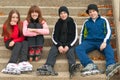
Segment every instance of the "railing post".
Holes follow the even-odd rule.
[[[118,60],[120,63],[120,9],[119,11],[120,7],[120,0],[112,0],[113,12],[114,20],[115,26],[116,30],[115,28],[116,32],[116,39],[117,43],[116,41],[117,45],[115,46],[117,46],[117,50]]]
[[[119,11],[119,23],[120,21],[120,9]],[[120,0],[119,2],[119,10],[120,8]]]

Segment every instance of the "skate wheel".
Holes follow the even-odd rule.
[[[86,73],[82,73],[81,76],[83,76],[83,77],[91,75],[92,74],[88,72]]]
[[[82,74],[80,75],[83,77],[87,76],[88,75]]]
[[[44,73],[47,75],[53,75],[49,72]]]
[[[37,71],[37,75],[46,75],[45,71],[39,70]]]
[[[44,73],[40,73],[40,75],[47,75]]]
[[[8,72],[7,71],[3,71],[2,73],[7,74]]]
[[[53,76],[57,75],[58,74],[52,73],[50,74]]]
[[[36,71],[36,75],[39,76],[40,74],[40,72],[38,71]]]

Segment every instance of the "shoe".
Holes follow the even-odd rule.
[[[28,61],[25,61],[21,62],[18,64],[18,68],[19,67],[21,72],[23,73],[24,72],[31,72],[33,68],[33,67]]]
[[[35,53],[35,55],[40,55],[41,52],[40,48],[36,48]]]
[[[35,56],[35,52],[34,48],[30,48],[29,51],[29,61],[32,62],[33,60],[34,54]]]
[[[80,71],[80,64],[71,64],[73,65],[69,65],[69,69],[70,77],[71,79],[73,75],[74,77],[75,71],[76,73],[78,68]]]
[[[107,67],[106,72],[107,80],[109,80],[113,75],[119,71],[120,67],[120,63],[116,63],[118,64],[112,64]]]
[[[43,66],[37,69],[37,75],[51,75],[54,76],[59,74],[53,70],[52,66],[48,65],[43,65]]]
[[[4,68],[1,72],[6,74],[10,74],[19,75],[21,74],[21,72],[17,64],[15,63],[8,63],[6,67],[7,68]]]
[[[97,74],[101,73],[100,72],[100,71],[97,66],[93,63],[88,64],[85,68],[84,67],[81,71],[81,74],[83,77],[86,76]]]
[[[42,48],[41,47],[37,47],[39,48],[36,48],[35,53],[35,61],[38,61],[40,59],[41,55]]]

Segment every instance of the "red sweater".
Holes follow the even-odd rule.
[[[13,30],[12,31],[12,35],[11,33],[10,38],[4,36],[4,42],[6,42],[6,41],[11,39],[15,42],[22,42],[24,40],[24,36],[19,36],[19,30],[18,25],[13,25],[15,26],[11,26]],[[4,24],[3,29],[6,33],[6,25],[5,26]]]

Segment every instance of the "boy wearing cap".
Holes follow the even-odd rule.
[[[68,7],[62,6],[61,6],[58,11],[59,15],[60,18],[58,20],[55,25],[55,27],[53,31],[52,37],[53,45],[50,50],[48,56],[46,63],[41,67],[37,69],[40,74],[51,75],[57,75],[57,74],[53,69],[54,65],[56,61],[56,57],[60,54],[64,55],[64,53],[67,57],[69,65],[69,70],[70,74],[73,74],[75,70],[76,66],[77,67],[75,59],[74,51],[74,47],[77,40],[77,27],[74,21],[70,16],[69,18],[69,12],[67,8]]]
[[[86,12],[86,13],[91,17],[87,19],[84,23],[82,27],[80,35],[79,44],[75,49],[76,53],[78,57],[81,62],[81,64],[85,67],[81,70],[81,74],[84,76],[87,75],[100,73],[100,71],[98,69],[97,65],[89,58],[88,54],[90,51],[97,50],[101,52],[102,52],[106,59],[106,74],[108,78],[108,79],[113,75],[114,75],[120,66],[119,64],[116,64],[114,57],[114,52],[110,44],[111,30],[110,25],[107,19],[106,18],[99,15],[99,11],[97,5],[93,4],[89,4],[87,9]]]

